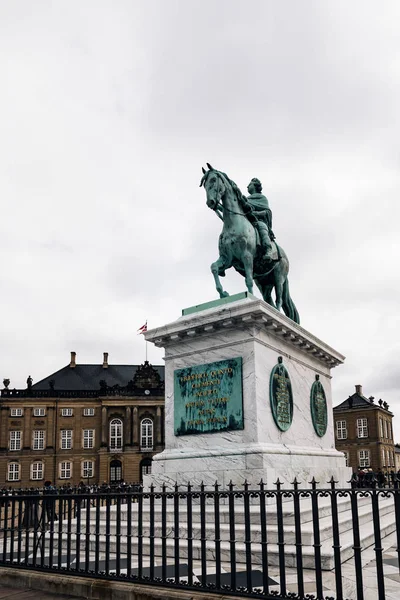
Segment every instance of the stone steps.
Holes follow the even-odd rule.
[[[341,534],[353,529],[353,521],[350,506],[342,506],[343,510],[339,514],[339,529]],[[332,537],[332,519],[330,514],[319,518],[320,537],[321,541],[328,540]],[[121,518],[119,526],[121,536],[131,535],[137,538],[139,530],[136,520],[133,516],[131,524]],[[313,525],[312,520],[302,524],[302,544],[307,545],[313,545]],[[359,508],[359,522],[360,528],[371,520],[371,510],[369,504],[365,503]],[[284,538],[286,543],[295,544],[295,528],[290,519],[289,525],[284,518]],[[278,543],[278,527],[275,520],[274,525],[267,521],[267,539],[269,543]],[[251,522],[250,527],[250,540],[255,543],[261,543],[262,535],[259,523]],[[210,521],[205,524],[206,537],[211,540],[215,537],[215,530],[214,515],[209,512],[208,517]],[[235,522],[235,537],[237,541],[246,541],[246,531],[245,524],[241,522]],[[381,517],[389,513],[393,514],[393,499],[387,499],[380,502],[380,513]],[[154,535],[157,539],[162,537],[161,513],[155,513],[154,526]],[[150,517],[149,513],[143,513],[142,534],[145,538],[150,536]],[[230,524],[225,521],[220,523],[220,539],[225,540],[230,540]],[[188,535],[187,521],[185,517],[181,522],[178,535],[180,539],[186,539]],[[196,520],[192,526],[192,538],[201,539],[201,531],[200,522]],[[168,538],[173,538],[176,532],[170,518],[166,524],[166,534]],[[106,526],[105,515],[101,512],[100,526],[99,530],[101,534],[106,534]],[[117,525],[116,520],[111,518],[109,532],[111,536],[115,536],[117,532]],[[96,533],[96,521],[91,519],[89,523],[89,530],[92,535]],[[81,532],[86,531],[86,518],[81,518]],[[71,532],[76,533],[76,522],[71,523]],[[67,531],[68,523],[63,521],[63,532]]]
[[[321,542],[321,561],[323,570],[332,570],[334,566],[332,538],[327,538]],[[351,528],[340,535],[341,553],[341,562],[348,561],[353,555],[353,532]],[[374,543],[373,519],[365,521],[360,529],[361,537],[361,548],[365,549]],[[91,533],[89,537],[89,547],[91,552],[95,552],[97,543],[100,552],[103,556],[107,551],[107,537],[103,532],[98,535]],[[393,513],[389,511],[383,516],[381,515],[380,527],[382,539],[394,531],[396,527]],[[296,567],[296,546],[288,541],[285,530],[285,543],[284,547],[285,565],[289,567]],[[305,543],[303,539],[302,551],[304,568],[314,568],[314,549],[311,543]],[[273,542],[268,542],[268,564],[279,566],[279,546]],[[251,546],[251,561],[254,566],[262,564],[262,543],[254,542]],[[236,559],[237,564],[246,564],[246,544],[242,541],[237,541],[235,545]],[[214,561],[216,554],[216,543],[208,539],[205,543],[205,557],[207,561]],[[187,562],[188,552],[188,539],[179,539],[179,552],[180,562]],[[231,544],[226,540],[222,540],[220,544],[222,561],[230,562]],[[173,537],[169,537],[165,540],[166,548],[166,557],[173,559],[175,554],[175,541]],[[192,556],[193,560],[201,560],[201,540],[196,538],[192,540],[193,551]],[[142,553],[144,560],[150,556],[150,541],[149,537],[142,537]],[[119,545],[121,557],[127,555],[128,545],[128,539],[126,535],[121,535]],[[115,535],[110,535],[108,549],[109,555],[115,555],[117,548],[117,539]],[[161,538],[154,538],[154,556],[162,558],[162,542]],[[138,538],[133,536],[130,541],[131,553],[136,559],[139,545]],[[76,534],[72,533],[70,537],[71,551],[75,551],[77,544]],[[85,534],[80,535],[80,549],[82,557],[85,549],[86,539]],[[65,532],[61,540],[61,546],[64,553],[67,548],[67,540]],[[59,543],[59,535],[54,533],[54,554],[56,554]],[[46,547],[49,543],[49,534],[46,533]]]
[[[333,555],[332,521],[329,502],[322,502],[318,509],[321,546],[322,564],[324,569],[334,568]],[[338,501],[338,514],[342,561],[348,560],[353,554],[353,522],[350,501],[347,497]],[[129,537],[133,556],[138,550],[138,505],[133,503],[131,526],[127,523],[128,511],[127,505],[120,505],[120,552],[126,556]],[[303,558],[304,568],[314,568],[314,537],[311,506],[302,505],[301,522]],[[363,550],[374,543],[371,498],[359,498],[358,507],[361,543]],[[285,551],[285,565],[295,567],[296,561],[295,533],[293,508],[287,505],[283,511],[283,520]],[[103,506],[100,511],[99,529],[96,534],[96,510],[90,509],[89,541],[90,551],[95,552],[97,538],[100,552],[104,554],[107,550],[107,539],[106,510]],[[270,506],[266,508],[267,520],[268,562],[272,565],[279,565],[278,530],[276,508]],[[257,507],[252,507],[250,528],[251,550],[252,561],[256,565],[262,563],[262,538]],[[236,561],[240,564],[246,562],[246,532],[243,505],[235,514]],[[395,523],[393,498],[380,498],[379,502],[381,525],[381,534],[383,538],[395,530]],[[230,561],[230,545],[229,512],[227,506],[220,506],[220,532],[222,560]],[[216,548],[215,540],[214,506],[207,506],[205,531],[206,543],[206,560],[214,560]],[[201,542],[200,511],[197,505],[192,513],[193,560],[201,560]],[[167,557],[173,558],[175,547],[175,535],[173,506],[168,506],[166,514],[166,546]],[[143,506],[142,533],[142,551],[144,557],[148,557],[150,552],[150,512],[148,506]],[[154,556],[162,556],[162,541],[161,506],[156,506],[154,512]],[[180,559],[187,560],[187,511],[181,510],[180,515],[179,537]],[[117,507],[110,507],[109,542],[109,552],[115,553],[117,548]],[[72,545],[76,545],[76,520],[62,522],[63,535],[61,542],[63,549],[67,546],[66,535],[69,525]],[[86,526],[86,511],[82,511],[80,531],[84,533]],[[80,541],[81,551],[85,549],[86,536],[81,532]],[[55,549],[58,544],[58,523],[54,538]]]

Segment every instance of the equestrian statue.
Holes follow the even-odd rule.
[[[261,182],[254,177],[248,186],[249,197],[245,197],[235,183],[224,173],[215,169],[207,163],[208,170],[203,169],[203,175],[200,185],[205,187],[207,198],[207,206],[213,210],[223,222],[223,228],[219,240],[219,258],[211,266],[217,290],[221,298],[229,296],[222,286],[220,278],[224,276],[226,270],[232,267],[245,277],[246,288],[253,294],[253,281],[255,282],[265,301],[278,310],[283,309],[284,313],[296,323],[300,322],[298,311],[290,296],[288,278],[289,262],[285,252],[276,242],[272,227],[272,215],[267,198],[263,195]],[[275,303],[272,297],[272,289],[275,289]]]

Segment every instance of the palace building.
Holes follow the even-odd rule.
[[[395,451],[392,422],[393,414],[389,409],[389,405],[381,400],[376,403],[373,397],[366,398],[363,394],[361,385],[355,385],[356,392],[339,405],[333,408],[333,413],[335,424],[335,444],[337,450],[344,452],[346,460],[346,465],[352,467],[355,472],[359,469],[370,468],[375,472],[379,469],[390,471],[395,469]]]
[[[77,364],[75,352],[71,352],[70,364],[35,384],[28,377],[26,389],[11,389],[9,380],[3,379],[4,388],[0,391],[0,480],[8,486],[19,487],[42,485],[46,479],[57,485],[69,483],[75,485],[82,481],[86,484],[121,481],[130,482],[139,482],[144,474],[151,472],[152,456],[164,449],[164,366],[153,366],[147,361],[142,365],[111,365],[108,361],[108,353],[104,353],[102,364]]]

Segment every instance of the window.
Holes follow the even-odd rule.
[[[152,461],[150,458],[146,458],[141,461],[140,466],[141,475],[141,479],[143,479],[143,476],[146,475],[151,474],[151,471]]]
[[[371,466],[370,465],[369,450],[360,450],[359,453],[359,466],[362,468]]]
[[[8,481],[19,481],[20,479],[20,467],[19,463],[9,463],[8,466]]]
[[[23,409],[21,408],[12,408],[11,411],[11,416],[14,417],[19,417],[23,416]]]
[[[349,465],[349,453],[348,451],[344,451],[343,453],[345,458],[345,464],[347,468]]]
[[[45,408],[34,408],[34,416],[38,417],[45,416]]]
[[[95,430],[93,429],[87,429],[83,430],[83,448],[93,448],[94,446],[94,442]]]
[[[364,438],[368,437],[368,430],[367,419],[365,418],[360,418],[358,419],[357,420],[357,437],[360,438]]]
[[[141,450],[153,450],[153,422],[150,418],[146,418],[141,421]]]
[[[390,422],[388,422],[388,438],[391,439],[392,439],[392,426]]]
[[[62,408],[61,411],[61,416],[65,417],[69,417],[73,416],[73,409],[71,408]]]
[[[385,450],[386,449],[382,448],[382,466],[385,467],[386,465],[386,455]]]
[[[383,419],[381,418],[379,418],[380,426],[380,437],[382,438],[384,437],[383,432]]]
[[[123,427],[122,420],[117,418],[110,421],[110,449],[121,449],[123,446]]]
[[[388,433],[387,422],[388,421],[384,420],[384,436],[387,440],[388,437]]]
[[[337,435],[337,439],[347,439],[347,432],[346,421],[336,421]]]
[[[392,466],[395,467],[395,455],[393,450],[392,453]]]
[[[121,461],[115,459],[115,460],[111,461],[110,464],[110,481],[112,482],[116,482],[121,481],[122,477],[122,465]]]
[[[89,460],[84,460],[86,461],[82,461],[82,469],[81,474],[84,479],[90,478],[94,476],[94,465],[93,461]]]
[[[31,480],[42,480],[44,476],[44,466],[43,462],[35,462],[31,464]]]
[[[83,416],[94,416],[95,413],[94,408],[84,408],[83,411]]]
[[[71,478],[72,470],[72,463],[69,461],[64,461],[60,462],[60,479],[67,479]]]
[[[387,450],[387,466],[389,467],[391,464],[390,456],[390,452],[391,451]]]
[[[43,430],[34,430],[33,432],[32,449],[35,450],[43,450],[45,446],[45,431]]]
[[[62,430],[61,433],[61,449],[72,449],[72,430]]]
[[[17,451],[21,449],[21,431],[10,431],[10,450],[13,451]]]

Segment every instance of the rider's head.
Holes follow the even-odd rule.
[[[262,189],[262,185],[259,179],[257,178],[253,178],[250,182],[247,189],[248,189],[249,193],[252,194],[255,192],[257,193],[261,193]]]

